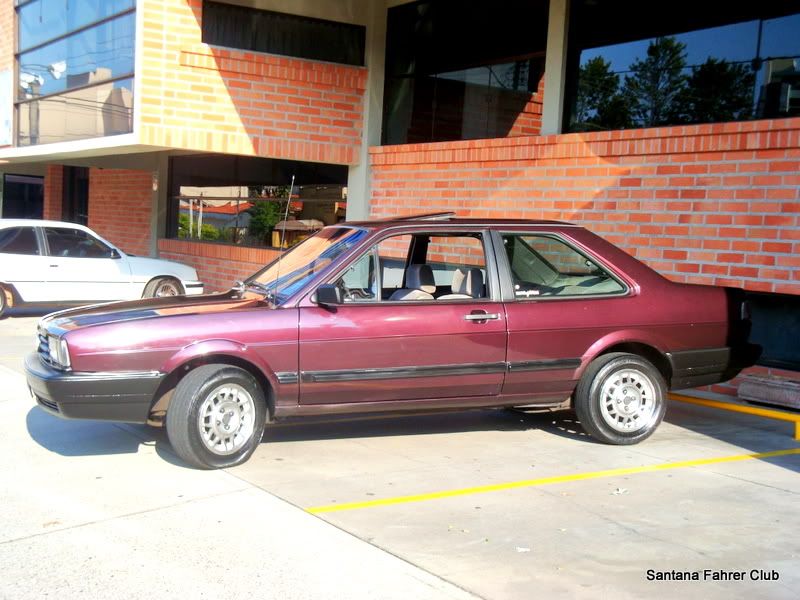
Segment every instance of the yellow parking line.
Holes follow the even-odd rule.
[[[387,498],[368,501],[326,505],[308,508],[307,512],[315,514],[336,512],[432,500],[513,489],[531,487],[616,476],[676,469],[755,459],[762,459],[790,455],[800,455],[800,448],[787,449],[760,453],[744,454],[642,466],[636,467],[629,467],[524,480],[428,493]]]
[[[800,414],[761,408],[756,407],[700,398],[678,394],[669,394],[669,397],[674,400],[686,403],[736,412],[791,422],[795,423],[795,429],[794,440],[800,440]]]

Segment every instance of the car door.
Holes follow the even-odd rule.
[[[48,288],[47,279],[49,272],[48,258],[44,254],[36,228],[31,226],[18,226],[0,229],[0,280],[12,284],[24,302],[33,302],[46,300],[48,295]]]
[[[88,232],[81,229],[62,226],[42,227],[47,246],[49,257],[49,272],[50,292],[53,296],[52,300],[69,301],[93,301],[127,299],[131,297],[132,283],[128,260],[112,248]]]
[[[502,277],[507,281],[512,296],[506,304],[509,334],[508,343],[508,372],[503,388],[503,394],[522,394],[530,398],[531,402],[561,400],[569,396],[577,383],[577,372],[585,355],[593,343],[609,333],[622,327],[630,304],[629,285],[620,274],[614,272],[572,240],[559,233],[537,230],[500,232],[495,235],[495,245],[500,251],[498,258]]]
[[[306,305],[300,308],[300,404],[368,403],[430,399],[451,399],[452,404],[485,404],[487,398],[499,394],[505,372],[506,324],[493,265],[486,260],[488,237],[484,232],[459,232],[459,236],[432,231],[423,235],[389,236],[353,261],[328,282],[338,286],[344,294],[343,303],[335,306]],[[483,290],[474,297],[441,298],[449,293],[454,264],[479,269],[488,280]],[[415,296],[400,286],[411,284],[403,274],[421,263],[439,274],[426,282],[425,289]],[[433,233],[447,243],[432,243]],[[460,243],[470,240],[467,249]]]

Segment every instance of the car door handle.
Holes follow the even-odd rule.
[[[49,265],[51,268],[55,268],[59,266],[58,264],[53,264]]]
[[[473,312],[473,313],[465,315],[464,319],[468,321],[479,321],[496,320],[500,318],[500,314],[495,313],[477,312]]]

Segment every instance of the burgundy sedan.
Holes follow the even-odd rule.
[[[229,467],[246,461],[259,445],[265,425],[282,417],[339,413],[513,406],[574,407],[585,429],[599,441],[632,445],[650,436],[664,418],[667,391],[725,381],[756,361],[758,348],[748,344],[749,321],[741,290],[674,283],[582,227],[560,222],[512,220],[470,220],[437,215],[374,222],[353,222],[327,227],[225,294],[112,303],[54,313],[39,322],[39,350],[26,358],[27,381],[40,407],[59,416],[165,425],[172,446],[187,463],[202,468]]]

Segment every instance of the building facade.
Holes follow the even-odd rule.
[[[2,214],[81,221],[129,252],[175,259],[195,266],[209,289],[224,289],[278,255],[280,248],[340,219],[450,210],[462,216],[543,218],[575,221],[602,235],[675,281],[742,287],[750,293],[758,327],[754,334],[767,350],[756,372],[796,378],[800,363],[796,340],[800,327],[800,8],[789,2],[676,2],[645,12],[633,0],[425,1],[373,0],[0,0],[0,161]],[[273,235],[276,224],[288,218],[302,223],[288,240]]]

